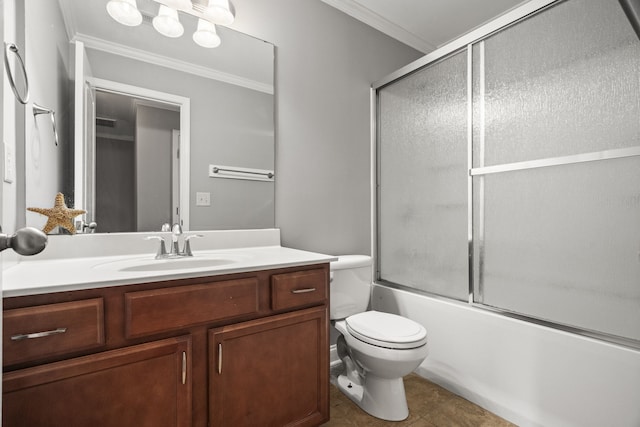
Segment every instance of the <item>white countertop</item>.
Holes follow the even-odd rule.
[[[172,260],[154,260],[155,254],[148,251],[133,254],[100,256],[93,253],[86,257],[56,257],[48,256],[24,258],[3,270],[3,297],[9,297],[78,290],[121,285],[209,276],[325,263],[337,260],[334,256],[288,248],[276,245],[204,249],[196,251],[194,242],[193,256]]]

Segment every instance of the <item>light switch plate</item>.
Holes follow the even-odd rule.
[[[196,206],[210,206],[210,193],[208,192],[196,192]]]
[[[13,147],[3,142],[4,160],[4,182],[11,183],[15,182],[15,155],[14,157]]]

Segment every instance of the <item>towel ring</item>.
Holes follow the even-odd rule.
[[[11,87],[13,92],[17,99],[21,104],[27,104],[29,97],[29,84],[26,70],[25,65],[22,58],[16,45],[12,43],[5,43],[4,58],[4,64],[7,72],[7,76]],[[19,93],[15,83],[9,63],[9,59],[8,56],[9,52],[14,53],[17,57],[24,77],[25,85],[25,92],[23,96]]]

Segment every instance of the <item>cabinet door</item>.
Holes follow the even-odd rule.
[[[329,378],[327,308],[323,306],[210,330],[209,334],[210,358],[209,378],[210,414],[210,425],[214,427],[271,426],[275,427],[290,426],[317,426],[329,419],[329,398],[328,394]]]
[[[167,426],[189,426],[191,421],[191,337],[178,337],[96,354],[7,373],[3,376],[3,415],[2,423],[3,427],[24,426],[52,427],[57,426],[99,427],[146,426],[152,427]]]

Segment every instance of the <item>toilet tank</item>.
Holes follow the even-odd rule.
[[[369,303],[372,280],[372,257],[363,255],[346,255],[338,257],[338,260],[330,263],[330,319],[336,320],[345,318],[351,315],[366,311]]]

